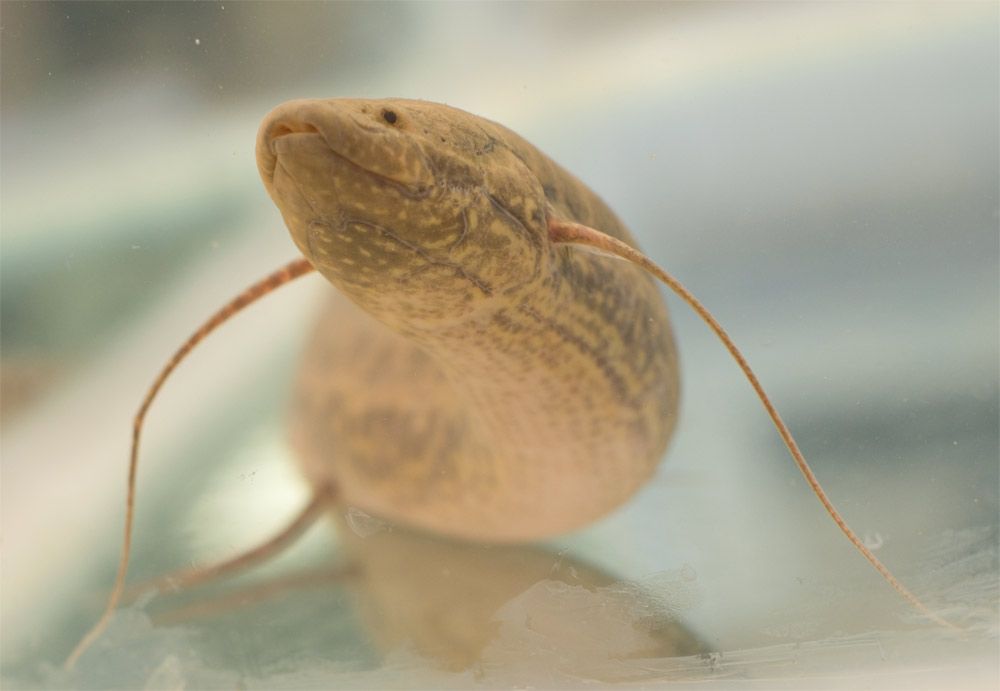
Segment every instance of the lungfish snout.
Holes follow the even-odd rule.
[[[368,173],[404,187],[411,192],[424,191],[433,184],[434,178],[419,137],[404,129],[402,122],[389,122],[379,109],[371,107],[370,102],[337,99],[333,100],[302,99],[281,104],[265,117],[258,134],[257,145],[257,158],[259,170],[266,184],[270,184],[279,158],[283,156],[307,156],[330,152]],[[326,147],[317,147],[317,139],[310,135],[317,135]]]
[[[280,138],[295,134],[311,134],[320,135],[320,130],[313,122],[316,118],[315,108],[303,107],[309,102],[301,101],[291,101],[277,107],[264,118],[259,129],[256,144],[256,154],[259,171],[266,184],[272,182],[277,161],[278,151],[275,145]]]

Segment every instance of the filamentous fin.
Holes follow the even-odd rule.
[[[548,224],[549,239],[554,243],[575,244],[602,251],[633,263],[659,279],[693,309],[718,337],[741,369],[755,391],[798,467],[812,490],[830,516],[847,538],[891,586],[916,609],[933,621],[943,626],[954,629],[959,628],[935,614],[915,595],[899,581],[846,522],[826,494],[790,432],[741,352],[713,315],[676,279],[639,251],[623,242],[597,230],[583,225],[550,217]]]
[[[133,421],[132,442],[127,483],[126,512],[122,550],[114,585],[101,617],[80,641],[63,664],[66,669],[72,669],[81,655],[93,644],[106,628],[123,595],[130,554],[134,514],[136,477],[141,433],[145,417],[153,401],[165,382],[176,368],[200,342],[222,324],[246,307],[285,284],[314,270],[313,264],[304,259],[296,259],[247,288],[210,317],[178,348],[160,372],[148,390]]]

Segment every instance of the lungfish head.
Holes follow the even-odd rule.
[[[257,139],[257,163],[267,191],[278,207],[300,251],[333,283],[375,316],[406,331],[461,319],[511,293],[530,289],[548,263],[550,249],[545,228],[545,196],[540,181],[518,155],[513,134],[496,124],[447,106],[415,100],[294,100],[278,106],[264,120]]]

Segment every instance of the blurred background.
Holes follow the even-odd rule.
[[[881,688],[993,688],[997,685],[998,363],[1000,272],[998,143],[1000,42],[997,3],[5,3],[0,4],[0,470],[2,474],[2,660],[4,687],[369,687],[566,686],[627,679],[750,688],[842,688],[878,681]],[[156,601],[125,610],[72,677],[55,670],[100,609],[118,558],[130,420],[146,387],[171,351],[218,305],[296,253],[258,179],[252,152],[257,125],[268,110],[290,97],[401,96],[448,103],[510,126],[584,180],[619,213],[647,251],[705,302],[743,348],[835,503],[885,562],[933,607],[968,628],[958,636],[927,629],[849,546],[809,492],[735,364],[681,303],[671,302],[682,363],[683,407],[679,429],[657,477],[629,505],[588,529],[519,557],[479,548],[447,556],[365,517],[338,539],[333,525],[318,526],[292,553],[230,586],[243,589],[317,570],[328,575],[261,598],[221,591],[206,600],[209,610],[180,623],[153,625]],[[258,542],[294,515],[307,494],[285,441],[283,415],[299,349],[325,285],[315,276],[280,291],[221,331],[171,381],[150,417],[140,473],[134,579],[216,559]],[[460,597],[440,573],[463,572],[472,584],[500,571],[491,558],[526,569],[491,597],[462,663],[441,664],[430,649],[462,647],[457,632],[436,648],[420,643],[442,617],[424,612],[405,628],[407,605],[434,601],[433,588]],[[371,579],[328,576],[353,540]],[[615,625],[655,638],[609,651],[607,611],[622,612]],[[651,617],[681,628],[694,647],[670,646],[682,634],[649,624]],[[406,577],[426,557],[428,582]]]

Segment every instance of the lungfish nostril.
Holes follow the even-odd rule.
[[[294,133],[319,133],[318,129],[311,124],[303,122],[294,122],[282,121],[274,125],[271,132],[272,139]]]
[[[319,134],[319,130],[311,124],[299,121],[280,121],[272,125],[268,133],[269,139],[269,148],[273,151],[273,145],[274,141],[284,136],[292,134]]]

